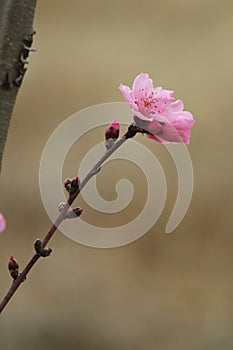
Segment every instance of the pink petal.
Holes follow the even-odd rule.
[[[190,142],[190,137],[191,131],[192,130],[188,129],[184,131],[179,131],[180,134],[182,139],[185,144],[189,144]]]
[[[156,141],[160,143],[166,143],[168,142],[164,142],[164,141],[161,137],[154,135],[146,134],[147,137]]]
[[[135,79],[133,83],[133,87],[132,88],[135,94],[136,93],[137,93],[139,90],[144,89],[144,92],[148,92],[152,90],[153,88],[153,83],[152,79],[150,79],[148,74],[144,73],[140,73]]]
[[[134,114],[140,119],[146,121],[151,121],[153,120],[153,116],[151,115],[146,111],[145,112],[143,111],[135,110],[134,108]]]
[[[165,115],[163,114],[165,113],[155,113],[151,114],[153,115],[153,120],[158,121],[156,122],[167,123],[170,119]]]
[[[112,127],[115,129],[119,130],[120,129],[120,125],[118,120],[116,119],[112,121],[108,126],[109,127],[107,128]]]
[[[4,217],[0,212],[0,233],[1,233],[5,230],[6,226],[6,222]]]
[[[134,105],[135,107],[135,103],[133,94],[132,90],[129,87],[122,84],[120,84],[119,89],[123,95],[123,96],[128,104],[133,108]]]
[[[153,121],[149,123],[148,131],[155,135],[156,134],[158,134],[162,129],[162,125],[156,121],[154,119]]]
[[[178,118],[172,123],[174,127],[180,130],[183,129],[191,128],[195,122],[194,119],[184,118],[182,119],[178,119]]]
[[[170,103],[174,101],[174,91],[164,89],[161,87],[156,87],[154,90],[154,91],[159,99],[164,100],[165,100]]]
[[[180,134],[176,128],[173,124],[166,124],[163,129],[163,137],[166,141],[171,142],[175,142],[175,143],[179,142],[183,142],[183,140]]]
[[[186,121],[179,122],[177,121],[171,124],[166,124],[163,128],[163,133],[162,135],[163,139],[169,142],[178,143],[182,142],[187,143],[189,143],[190,139],[190,128],[186,122]]]
[[[171,111],[169,112],[174,112],[183,111],[184,105],[183,107],[183,102],[180,100],[176,100],[178,101],[175,101],[171,103],[167,106],[167,110]]]
[[[182,118],[190,121],[191,123],[192,121],[192,126],[195,122],[195,121],[192,114],[190,112],[186,111],[181,111],[183,112],[179,112],[177,113],[177,117],[182,117]]]
[[[190,141],[190,128],[186,120],[182,120],[180,121],[176,121],[173,123],[168,123],[161,127],[161,131],[156,135],[153,136],[148,134],[147,137],[157,141],[164,144],[167,143],[184,143],[188,144]]]

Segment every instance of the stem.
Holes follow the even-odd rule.
[[[100,159],[90,170],[86,176],[80,184],[79,189],[74,193],[70,195],[64,207],[56,219],[54,223],[46,234],[42,241],[42,247],[45,247],[54,234],[58,227],[65,218],[67,212],[69,208],[78,196],[80,192],[92,177],[98,173],[101,165],[130,137],[134,137],[129,135],[129,130],[127,133],[117,140],[110,149],[105,152],[105,153]],[[13,281],[12,284],[7,293],[2,300],[0,304],[0,313],[1,313],[16,291],[23,281],[25,281],[26,277],[32,268],[41,256],[35,253],[25,266],[23,270],[19,275],[16,280]]]
[[[83,189],[83,188],[90,179],[99,172],[101,166],[105,161],[107,159],[124,143],[127,139],[125,135],[120,138],[120,139],[116,141],[110,149],[105,152],[105,153],[100,159],[92,168],[88,173],[81,183],[80,186],[80,190]]]

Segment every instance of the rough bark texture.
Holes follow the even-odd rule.
[[[30,47],[32,43],[33,32],[33,21],[36,4],[36,0],[1,0],[0,3],[0,172],[1,170],[2,159],[11,117],[17,94],[22,82],[26,68],[26,64],[25,62],[30,51]]]

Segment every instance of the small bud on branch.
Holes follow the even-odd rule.
[[[52,249],[50,248],[43,248],[42,243],[43,242],[39,239],[37,239],[34,244],[34,247],[37,254],[42,257],[46,257],[50,255],[52,251]]]
[[[118,120],[115,119],[108,125],[105,131],[105,146],[107,150],[110,149],[115,142],[118,138],[119,137],[120,125],[118,121]]]
[[[65,217],[65,219],[70,219],[79,217],[82,213],[83,212],[83,208],[78,207],[73,209],[72,209],[66,212]],[[61,202],[60,204],[59,202],[58,210],[61,212],[65,206],[66,204],[65,202]]]
[[[64,187],[66,190],[70,195],[75,193],[75,192],[79,190],[80,182],[79,177],[77,176],[73,179],[67,178],[64,183]]]
[[[19,274],[19,265],[15,258],[13,257],[15,256],[10,256],[10,259],[8,265],[8,269],[10,272],[11,277],[15,280],[16,280]]]

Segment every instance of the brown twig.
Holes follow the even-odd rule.
[[[66,217],[66,214],[72,204],[78,196],[81,191],[91,178],[98,173],[102,164],[123,144],[127,139],[135,136],[137,132],[142,132],[142,129],[138,128],[133,124],[130,125],[126,134],[116,141],[110,149],[106,150],[105,154],[101,157],[99,161],[94,165],[83,180],[77,187],[75,191],[70,193],[69,197],[65,205],[52,226],[43,239],[41,243],[41,247],[44,248],[50,240],[61,223]],[[7,293],[0,304],[0,313],[1,313],[20,285],[25,281],[26,277],[32,268],[41,256],[37,253],[35,253],[26,265],[23,270],[13,282]]]
[[[16,291],[21,284],[21,283],[25,281],[27,275],[38,260],[41,256],[38,254],[36,252],[28,262],[22,272],[18,275],[17,279],[13,280],[12,284],[7,293],[0,304],[0,313],[1,313]],[[46,245],[52,237],[56,230],[60,224],[65,218],[65,215],[68,210],[69,206],[71,205],[78,195],[79,191],[75,194],[75,196],[70,197],[62,211],[57,218],[55,222],[47,233],[42,241],[42,247],[45,247]]]

